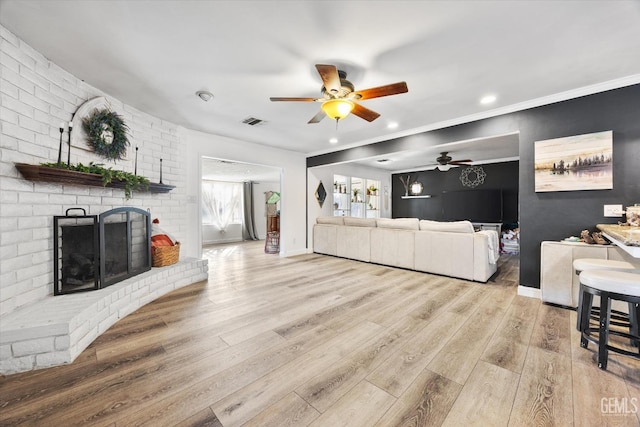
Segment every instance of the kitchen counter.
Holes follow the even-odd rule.
[[[634,226],[623,226],[615,224],[598,224],[596,227],[610,240],[615,244],[633,256],[633,257],[640,258],[640,227]]]

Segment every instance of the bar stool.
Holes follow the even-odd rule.
[[[629,262],[624,261],[590,258],[580,258],[573,261],[573,267],[578,277],[582,271],[597,269],[598,270],[625,271],[640,269],[640,265],[635,265]],[[620,322],[628,322],[628,316],[627,314],[617,310],[612,310],[614,323],[620,326],[625,326]],[[580,308],[582,305],[582,292],[578,292],[577,320],[576,327],[578,331],[580,331],[582,321]],[[589,314],[593,310],[598,311],[599,307],[590,307]],[[629,306],[629,311],[631,311],[631,303]]]
[[[608,344],[610,335],[615,335],[630,339],[632,343],[640,341],[640,328],[638,322],[640,315],[640,270],[623,271],[601,270],[588,270],[580,272],[580,295],[582,303],[579,309],[581,313],[581,324],[578,328],[581,332],[581,347],[588,348],[588,342],[592,342],[598,345],[598,367],[606,371],[608,359],[608,350],[632,357],[640,360],[640,349],[631,351]],[[630,303],[629,324],[629,333],[611,329],[611,303],[614,300]],[[591,303],[594,295],[599,296],[601,301],[598,319],[598,338],[593,338],[592,333],[596,328],[591,328],[589,323]]]

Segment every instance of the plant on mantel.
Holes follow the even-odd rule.
[[[91,162],[87,165],[80,163],[76,164],[54,163],[41,163],[42,166],[80,172],[97,174],[102,176],[102,182],[105,187],[113,182],[118,181],[124,184],[125,199],[131,199],[133,190],[140,190],[145,191],[149,189],[149,180],[142,176],[135,175],[131,173],[119,170],[114,170],[111,168],[105,168],[103,164],[98,164]]]
[[[25,178],[32,181],[51,182],[74,185],[111,187],[124,189],[125,199],[130,199],[134,191],[148,191],[156,193],[165,193],[171,191],[175,186],[162,184],[162,159],[160,159],[160,183],[150,183],[147,178],[137,175],[137,146],[136,151],[134,174],[106,167],[102,164],[90,162],[87,166],[81,163],[74,165],[68,160],[66,164],[61,161],[63,144],[62,139],[65,128],[65,122],[59,126],[60,136],[60,142],[58,154],[58,161],[54,163],[40,163],[40,165],[32,165],[21,163],[16,163],[16,167]],[[83,128],[87,135],[87,143],[97,155],[109,161],[122,160],[130,143],[127,136],[128,128],[121,116],[105,108],[95,110],[82,119]],[[70,160],[72,121],[68,129],[68,158]],[[82,107],[75,114],[83,114]]]

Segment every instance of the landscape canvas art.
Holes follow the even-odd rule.
[[[608,131],[546,140],[536,141],[534,146],[535,180],[535,192],[573,191],[582,190],[598,190],[613,189],[613,167],[612,163],[613,141],[613,131]]]

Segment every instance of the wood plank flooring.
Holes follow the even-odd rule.
[[[0,426],[332,426],[640,426],[640,362],[617,355],[610,356],[608,372],[600,371],[593,360],[594,348],[580,349],[574,312],[517,295],[518,259],[513,256],[501,256],[498,276],[483,284],[314,254],[288,258],[264,254],[263,242],[207,247],[204,254],[209,260],[209,280],[177,290],[137,310],[104,333],[70,365],[0,378]]]

